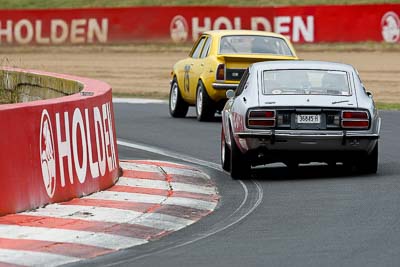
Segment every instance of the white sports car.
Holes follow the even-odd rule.
[[[277,61],[255,63],[245,72],[236,91],[231,90],[227,92],[228,100],[222,112],[221,155],[222,168],[231,173],[232,178],[239,179],[249,177],[251,166],[277,162],[282,162],[291,167],[297,167],[299,163],[324,162],[334,166],[338,161],[349,166],[357,166],[358,170],[364,173],[376,173],[378,165],[378,141],[381,122],[371,94],[365,90],[357,71],[350,65],[329,62],[309,61]]]

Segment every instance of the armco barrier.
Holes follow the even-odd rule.
[[[51,45],[65,44],[106,43],[128,41],[162,41],[191,42],[199,36],[203,31],[221,29],[248,29],[272,31],[285,35],[295,43],[342,42],[349,42],[372,41],[400,42],[400,4],[372,4],[368,5],[332,5],[310,6],[276,7],[192,6],[141,7],[123,8],[103,8],[32,10],[0,10],[0,44],[26,44]]]
[[[78,92],[67,96],[44,100],[13,104],[0,104],[0,215],[17,212],[34,208],[50,203],[63,201],[104,189],[113,185],[118,177],[118,157],[113,112],[111,88],[104,82],[83,78],[50,73],[2,68],[0,72],[0,88],[9,90],[23,86],[26,95],[26,88],[42,88],[42,90],[57,91],[67,94]]]

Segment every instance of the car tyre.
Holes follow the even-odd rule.
[[[364,174],[372,174],[377,173],[378,165],[378,143],[377,143],[371,153],[365,157],[363,161],[359,162],[357,167],[360,172]]]
[[[172,117],[181,118],[185,117],[188,111],[189,106],[183,99],[181,95],[180,91],[176,78],[174,78],[171,84],[170,94],[169,99],[169,111]]]
[[[350,160],[345,160],[347,161],[343,161],[342,164],[342,170],[347,173],[349,173],[353,172],[353,168],[355,165],[355,163],[354,162]]]
[[[285,164],[289,170],[291,172],[295,172],[297,171],[299,167],[299,163],[295,161],[287,161],[289,162],[285,162]]]
[[[335,169],[336,167],[336,161],[328,161],[327,164],[329,169]]]
[[[249,177],[250,175],[251,166],[249,161],[245,156],[240,150],[236,143],[235,139],[234,139],[232,131],[231,130],[230,139],[231,137],[230,164],[230,171],[232,179],[245,179]]]
[[[221,163],[223,170],[230,172],[230,162],[231,152],[229,147],[226,143],[225,134],[223,129],[222,127],[221,134]]]
[[[212,100],[209,96],[202,82],[200,81],[199,81],[197,86],[196,101],[196,109],[197,119],[200,121],[209,121],[214,118],[215,111],[216,111],[214,102]]]

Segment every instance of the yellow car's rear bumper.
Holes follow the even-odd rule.
[[[228,90],[230,89],[235,90],[237,88],[238,84],[222,83],[214,82],[213,84],[212,82],[212,87],[216,90]]]

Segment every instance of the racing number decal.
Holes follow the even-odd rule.
[[[191,66],[189,65],[185,65],[184,70],[185,71],[184,76],[184,90],[187,92],[189,92],[189,72],[191,68]]]

